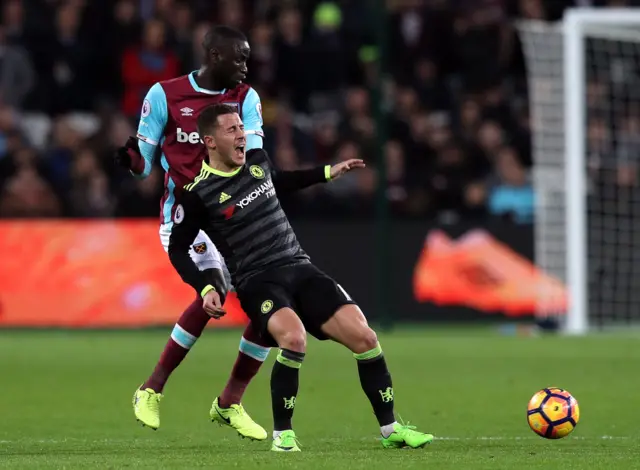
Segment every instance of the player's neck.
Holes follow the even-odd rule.
[[[209,156],[208,165],[213,169],[220,172],[225,173],[229,173],[233,172],[238,169],[238,166],[230,166],[222,161]]]
[[[199,70],[195,75],[195,80],[198,86],[204,89],[214,91],[219,91],[225,88],[216,83],[210,71],[206,66],[202,66]]]

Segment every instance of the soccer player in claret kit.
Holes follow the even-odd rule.
[[[174,216],[174,224],[169,243],[169,258],[181,277],[203,297],[206,309],[213,314],[220,310],[225,292],[220,292],[198,268],[189,253],[193,238],[202,230],[210,236],[226,260],[243,309],[264,338],[270,338],[280,349],[271,376],[272,409],[274,418],[273,451],[300,451],[291,423],[298,390],[298,377],[305,355],[307,331],[318,339],[332,339],[352,350],[357,361],[361,385],[371,404],[380,426],[383,447],[422,447],[433,440],[433,436],[396,422],[394,414],[394,396],[391,377],[375,333],[368,325],[363,313],[342,287],[312,264],[298,242],[278,199],[279,194],[337,178],[352,169],[365,166],[361,160],[351,160],[315,169],[281,172],[275,170],[263,149],[253,149],[245,153],[246,141],[244,126],[235,108],[220,104],[206,108],[198,118],[198,130],[208,151],[208,161],[204,161],[199,175],[188,185]]]
[[[207,34],[203,43],[204,55],[202,69],[190,74],[155,84],[149,91],[143,103],[137,138],[132,137],[116,154],[117,162],[139,177],[149,176],[155,156],[160,153],[161,164],[165,172],[165,192],[161,202],[161,217],[160,236],[164,249],[168,249],[169,238],[176,215],[177,201],[184,185],[193,180],[200,170],[206,151],[196,131],[196,116],[206,107],[214,103],[225,103],[241,114],[247,125],[247,148],[261,148],[263,135],[260,99],[255,90],[243,83],[247,72],[246,64],[250,51],[246,37],[238,30],[223,26],[215,26]],[[136,419],[156,430],[160,425],[159,405],[163,389],[170,375],[185,357],[203,331],[211,317],[218,318],[223,312],[215,312],[210,316],[203,308],[202,300],[198,296],[180,317],[151,376],[135,391],[133,402]],[[241,339],[240,351],[229,380],[222,394],[214,400],[210,413],[211,419],[233,427],[243,436],[258,440],[267,439],[267,432],[251,419],[240,404],[245,388],[255,375],[271,350],[260,343],[260,337],[248,326]],[[210,239],[203,233],[195,233],[191,240],[189,252],[192,260],[205,277],[222,292],[225,284],[220,255]]]

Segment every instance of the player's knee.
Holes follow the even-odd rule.
[[[366,326],[359,329],[356,335],[356,339],[355,343],[353,350],[354,353],[362,353],[370,351],[374,349],[378,346],[378,339],[376,334],[370,327]]]
[[[306,348],[306,331],[302,322],[295,312],[289,308],[284,308],[274,313],[268,321],[267,330],[275,340],[281,349],[288,349],[297,352],[305,352]]]
[[[285,332],[278,340],[279,346],[282,349],[288,349],[292,351],[299,352],[306,352],[306,333],[304,329],[299,328],[294,330]]]

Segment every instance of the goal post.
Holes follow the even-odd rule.
[[[565,162],[565,198],[566,216],[565,221],[566,243],[567,284],[569,291],[569,307],[564,331],[570,334],[583,334],[588,330],[587,269],[588,257],[586,235],[587,231],[586,182],[586,162],[585,139],[586,118],[585,85],[586,77],[584,36],[584,16],[586,11],[569,10],[565,16],[562,31],[564,36],[563,47],[564,56],[563,67],[565,98],[564,102]]]
[[[607,9],[574,8],[566,10],[561,22],[522,21],[517,25],[523,48],[527,69],[533,149],[533,178],[536,194],[535,256],[537,265],[566,284],[569,294],[568,310],[562,323],[567,334],[583,334],[594,328],[633,323],[640,320],[640,190],[636,179],[640,160],[640,9],[626,8]],[[551,303],[545,292],[538,292],[539,315],[551,315],[546,307]],[[637,120],[637,146],[631,135]],[[625,173],[635,171],[635,178]]]

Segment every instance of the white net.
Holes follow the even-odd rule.
[[[638,174],[640,159],[640,21],[637,26],[608,26],[588,25],[582,40],[585,53],[585,91],[586,119],[582,134],[586,151],[584,161],[587,171],[587,293],[588,323],[591,328],[640,321],[640,191]],[[522,22],[518,27],[526,58],[532,119],[533,138],[534,178],[537,200],[535,242],[536,261],[541,268],[563,281],[567,282],[565,210],[565,161],[566,139],[564,128],[564,37],[561,25],[536,22]],[[540,292],[540,313],[549,313],[545,306],[552,300]]]

